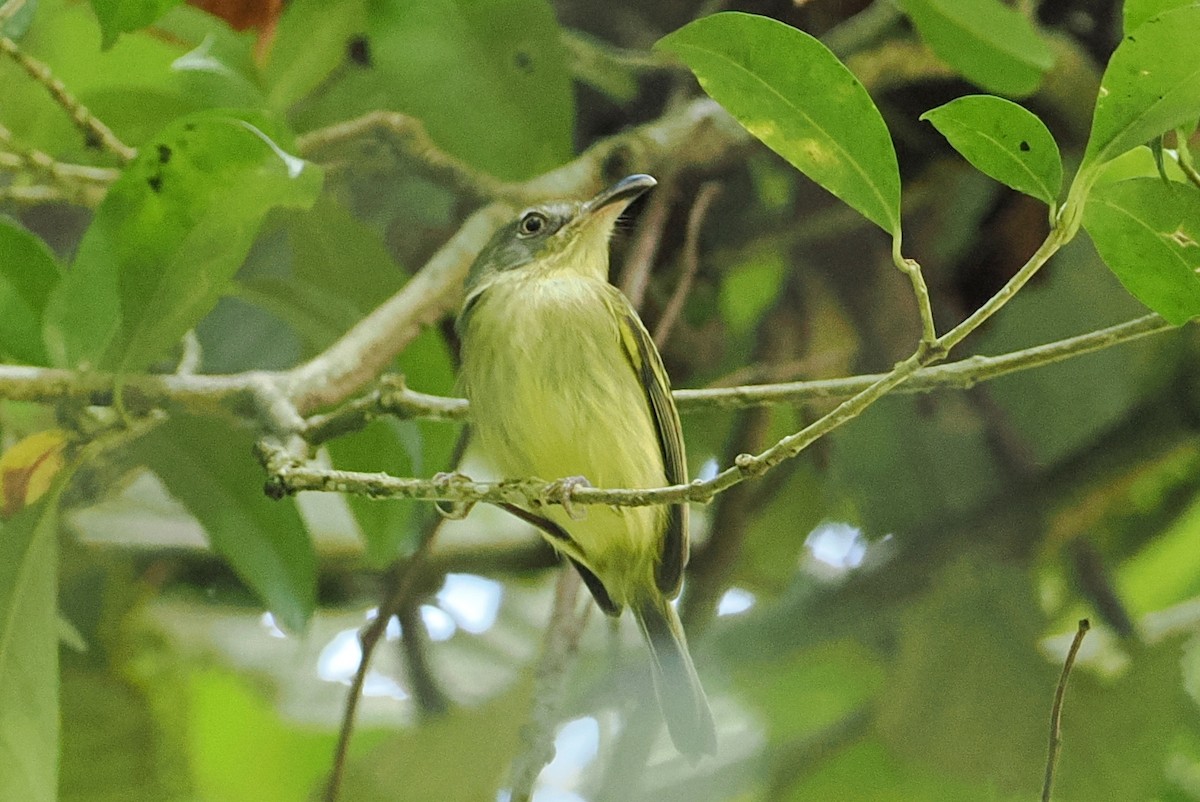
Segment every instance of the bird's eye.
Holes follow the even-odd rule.
[[[529,211],[524,214],[519,221],[518,228],[519,234],[526,237],[530,236],[534,236],[545,231],[549,224],[549,221],[546,215],[537,211]]]

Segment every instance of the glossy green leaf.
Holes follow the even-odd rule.
[[[58,492],[0,524],[0,767],[0,799],[36,802],[51,802],[57,798],[59,743],[57,589],[58,563]]]
[[[368,4],[363,27],[353,30],[356,61],[348,61],[322,89],[297,108],[295,119],[302,129],[325,125],[378,109],[393,109],[418,117],[436,143],[455,156],[500,178],[514,180],[532,177],[559,165],[573,155],[574,95],[558,24],[547,0],[494,0],[484,3],[461,0],[430,0],[420,3],[384,0]],[[275,46],[290,54],[294,67],[281,66],[278,80],[287,82],[289,70],[297,71],[294,83],[279,92],[280,103],[296,96],[334,65],[336,51],[323,33],[318,40],[319,69],[311,70],[294,62],[308,58],[307,46],[329,12],[329,4],[311,0],[288,12],[315,22],[280,29],[291,37],[278,39]],[[334,17],[333,44],[357,20]]]
[[[1153,151],[1147,146],[1138,146],[1107,162],[1099,169],[1096,184],[1114,183],[1140,177],[1162,177]],[[1169,181],[1182,182],[1187,180],[1176,157],[1164,152],[1163,169]]]
[[[1126,0],[1122,3],[1123,21],[1123,27],[1126,32],[1131,32],[1151,18],[1163,12],[1182,7],[1195,4],[1196,0]]]
[[[203,526],[212,546],[285,626],[297,632],[303,629],[315,606],[316,561],[312,543],[293,500],[273,501],[263,494],[263,472],[252,456],[253,436],[229,422],[218,419],[177,415],[137,443],[136,458],[156,473],[170,491]]]
[[[156,21],[171,8],[179,4],[180,0],[91,0],[92,7],[100,23],[103,36],[103,48],[108,49],[113,45],[120,34],[134,31],[147,26]]]
[[[938,56],[969,80],[990,91],[1018,97],[1030,94],[1037,89],[1046,73],[1053,65],[1053,56],[1047,44],[1027,17],[999,0],[897,0],[898,5],[911,19],[923,39]]]
[[[52,295],[46,317],[45,342],[53,360],[63,366],[87,364],[103,369],[139,371],[172,348],[182,335],[212,309],[244,259],[267,212],[275,206],[306,207],[313,202],[322,184],[320,171],[287,153],[269,137],[270,123],[258,115],[236,115],[208,111],[175,122],[145,147],[108,193],[82,241],[72,269]]]
[[[1053,205],[1061,189],[1062,165],[1058,146],[1047,128],[1038,117],[1015,103],[991,95],[975,95],[962,97],[924,113],[919,119],[928,121],[943,134],[952,146],[980,171],[1009,187]]]
[[[174,60],[171,65],[172,72],[178,76],[182,91],[206,107],[249,108],[259,109],[265,106],[264,96],[258,80],[258,70],[254,60],[254,41],[252,37],[222,28],[213,31],[211,24],[193,32],[187,23],[195,22],[187,15],[172,15],[169,31],[178,36],[198,39],[198,45]]]
[[[1131,294],[1172,323],[1180,325],[1200,314],[1200,276],[1195,272],[1200,266],[1200,191],[1186,184],[1168,184],[1154,178],[1140,178],[1113,184],[1099,185],[1092,190],[1084,209],[1083,224],[1104,261]]]
[[[699,19],[661,39],[655,46],[679,56],[696,75],[704,90],[727,109],[747,130],[798,169],[895,237],[900,228],[900,178],[894,149],[883,118],[860,82],[821,42],[806,33],[769,18],[734,12],[726,12]]]
[[[0,360],[12,360],[33,364],[44,364],[47,360],[41,334],[43,310],[50,292],[59,279],[60,268],[56,258],[42,240],[9,218],[0,216]]]
[[[1195,43],[1200,40],[1200,5],[1193,5],[1161,14],[1126,35],[1111,57],[1102,78],[1090,135],[1080,171],[1103,163],[1176,127],[1200,117],[1200,58],[1196,58]]]

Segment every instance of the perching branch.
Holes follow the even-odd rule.
[[[699,241],[700,233],[709,209],[720,192],[720,185],[715,182],[706,182],[699,190],[689,213],[682,256],[682,270],[675,289],[658,322],[654,335],[655,346],[662,349],[682,311],[699,268]]]
[[[1159,316],[1153,314],[1095,332],[998,357],[971,357],[949,365],[922,368],[915,354],[891,372],[843,379],[718,389],[676,391],[675,396],[681,410],[718,406],[732,408],[851,396],[833,412],[757,456],[748,455],[713,479],[656,489],[609,489],[577,487],[570,491],[568,503],[640,506],[687,501],[707,502],[718,493],[752,475],[759,475],[850,418],[888,391],[922,392],[941,387],[968,388],[984,380],[1102,349],[1174,328]],[[263,457],[279,493],[292,493],[307,490],[354,493],[377,498],[404,498],[472,504],[483,502],[521,505],[563,504],[565,488],[536,479],[498,483],[475,482],[463,477],[455,481],[394,478],[386,475],[320,469],[296,463],[290,455],[270,452]],[[427,410],[429,418],[460,419],[467,415],[466,401],[419,395],[400,386],[393,394],[383,391],[382,398],[404,399],[398,407],[406,411]],[[5,384],[0,370],[0,392]]]

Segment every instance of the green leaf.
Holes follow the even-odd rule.
[[[1097,184],[1118,182],[1139,177],[1162,177],[1154,153],[1149,146],[1138,146],[1107,162],[1099,168],[1096,180]],[[1168,153],[1164,153],[1163,166],[1167,179],[1176,182],[1183,182],[1187,179],[1177,160]]]
[[[1195,43],[1200,40],[1200,5],[1193,5],[1160,14],[1128,34],[1113,53],[1102,78],[1091,130],[1080,173],[1112,159],[1130,149],[1200,116],[1200,59],[1196,58]]]
[[[187,732],[181,725],[184,706],[170,707],[161,701],[156,706],[143,684],[130,679],[129,674],[140,669],[165,685],[172,681],[163,664],[170,660],[162,649],[162,642],[126,636],[120,640],[122,649],[109,648],[121,655],[119,661],[75,659],[65,654],[62,663],[61,711],[63,721],[59,789],[59,802],[124,802],[128,800],[173,800],[198,799],[190,787],[191,775],[184,756]],[[178,720],[155,720],[154,709],[178,711]],[[122,606],[127,622],[138,615]],[[127,584],[130,595],[137,594],[137,583]],[[110,595],[105,595],[105,604],[112,604]]]
[[[91,0],[91,4],[100,23],[103,37],[102,46],[106,51],[114,44],[120,34],[134,31],[147,26],[156,21],[170,9],[178,4],[181,0]]]
[[[176,121],[146,146],[110,190],[85,234],[71,271],[51,296],[44,334],[54,363],[65,366],[88,364],[100,369],[141,370],[174,346],[182,335],[211,310],[244,259],[267,212],[275,206],[308,207],[322,186],[320,171],[287,153],[268,136],[272,126],[259,115],[204,112]]]
[[[205,529],[212,546],[285,626],[294,631],[302,631],[315,605],[316,561],[312,544],[293,500],[272,501],[262,493],[263,473],[252,456],[253,437],[233,424],[219,419],[177,415],[141,440],[135,447],[135,457],[158,475],[171,493],[192,513]]]
[[[435,142],[451,154],[506,181],[528,178],[562,164],[572,156],[575,115],[573,89],[555,13],[546,0],[429,0],[420,3],[382,0],[368,4],[362,27],[352,9],[334,15],[333,45],[347,29],[360,36],[354,46],[362,62],[344,62],[323,33],[318,39],[318,69],[282,67],[278,80],[287,81],[290,69],[298,70],[294,83],[279,92],[279,103],[294,97],[335,66],[343,64],[329,83],[297,109],[296,122],[302,129],[326,125],[381,108],[398,110],[420,119]],[[304,22],[283,27],[274,45],[295,61],[309,58],[308,45],[330,11],[330,4],[317,0],[298,0],[288,12]]]
[[[1177,8],[1195,4],[1196,0],[1123,0],[1123,27],[1126,32],[1131,32],[1151,18],[1163,12]]]
[[[281,244],[288,256],[272,255],[269,272],[249,263],[236,279],[238,297],[269,311],[292,328],[304,342],[308,352],[314,354],[322,350],[398,290],[407,278],[375,231],[349,214],[344,208],[325,195],[309,210],[289,212],[276,216],[287,239]],[[285,263],[291,267],[287,272],[278,268]]]
[[[1030,94],[1037,89],[1046,73],[1053,65],[1053,56],[1047,44],[1026,16],[997,0],[897,0],[899,6],[911,19],[922,38],[937,55],[969,80],[992,92],[1018,97]]]
[[[1058,146],[1047,128],[1038,117],[1015,103],[988,94],[962,97],[924,113],[920,118],[933,124],[957,151],[981,172],[1018,191],[1054,205],[1061,188],[1062,164]]]
[[[45,365],[47,360],[41,337],[42,315],[48,296],[59,278],[60,268],[56,258],[42,240],[9,218],[0,215],[0,359],[11,359],[30,364]]]
[[[188,33],[200,40],[198,45],[172,62],[171,69],[179,78],[182,91],[208,107],[260,108],[265,105],[264,95],[258,84],[256,66],[253,59],[254,39],[246,35],[239,35],[223,27],[214,31],[210,17],[206,28],[192,33],[184,23],[192,22],[187,15],[173,15],[172,21],[178,23],[167,28],[169,32],[188,41]]]
[[[679,56],[696,75],[703,89],[733,115],[750,132],[787,161],[893,236],[900,231],[900,179],[895,153],[886,125],[862,84],[820,41],[803,32],[769,18],[734,12],[724,12],[694,21],[660,40],[655,46]]]
[[[927,521],[967,513],[982,502],[1003,492],[1004,481],[997,456],[987,447],[987,432],[983,421],[963,396],[939,396],[937,416],[922,410],[921,401],[913,396],[894,396],[880,400],[872,409],[872,414],[860,416],[853,426],[843,428],[832,442],[830,475],[836,489],[855,499],[856,520],[869,533],[899,532],[920,538],[927,530]]]
[[[50,802],[57,798],[59,742],[57,588],[58,492],[51,493],[39,504],[29,507],[0,525],[0,767],[0,799]]]
[[[767,725],[773,740],[795,741],[833,724],[841,717],[868,703],[884,689],[880,659],[855,640],[843,638],[781,657],[776,655],[769,661],[749,659],[731,664],[733,681],[738,689],[740,698],[754,707]]]
[[[1172,323],[1180,325],[1200,314],[1200,276],[1195,272],[1200,266],[1200,191],[1186,184],[1167,184],[1155,178],[1140,178],[1113,184],[1098,185],[1092,190],[1084,209],[1083,224],[1105,263],[1131,294]]]

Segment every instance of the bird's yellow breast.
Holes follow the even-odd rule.
[[[623,348],[617,306],[626,303],[606,281],[574,275],[532,275],[513,272],[487,288],[471,310],[464,337],[462,376],[479,444],[501,473],[509,478],[538,477],[549,480],[581,475],[598,487],[657,487],[666,483],[660,445],[644,389]],[[543,511],[571,535],[582,554],[571,553],[604,579],[615,602],[627,602],[626,584],[645,585],[652,571],[665,523],[664,507],[591,507],[583,520],[571,520],[559,508]]]

